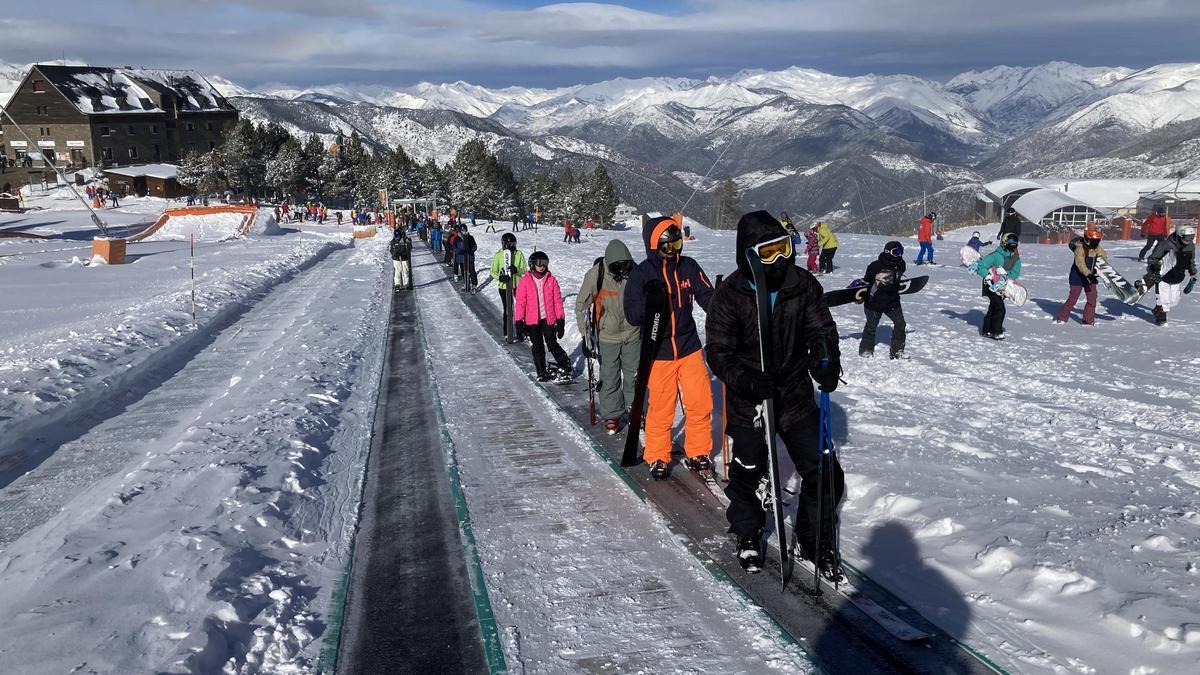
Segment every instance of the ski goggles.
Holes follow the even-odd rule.
[[[896,257],[902,257],[904,253],[904,249],[903,246],[897,246],[888,250],[887,252]]]
[[[683,244],[683,239],[676,239],[678,240],[659,242],[658,249],[661,253],[668,254],[677,254],[682,250]]]
[[[772,264],[782,258],[790,258],[794,253],[791,235],[786,234],[781,237],[764,242],[755,246],[754,249],[764,265]]]

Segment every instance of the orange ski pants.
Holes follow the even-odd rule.
[[[685,417],[685,452],[688,457],[710,456],[712,448],[711,422],[713,405],[710,377],[701,350],[675,360],[654,360],[647,385],[649,404],[645,419],[645,439],[644,460],[648,464],[658,460],[670,463],[671,449],[671,432],[674,420],[677,400],[682,399]]]

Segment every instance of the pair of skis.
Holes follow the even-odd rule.
[[[509,277],[504,291],[505,313],[506,318],[503,330],[507,344],[514,344],[517,340],[515,326],[515,290],[516,280],[513,271],[513,252],[506,247],[503,252],[503,266],[504,274]]]

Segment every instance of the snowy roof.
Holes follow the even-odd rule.
[[[1046,187],[1043,183],[1033,180],[1017,178],[1008,178],[990,182],[985,185],[985,191],[998,201],[1003,199],[1010,194],[1019,190],[1037,189]]]
[[[163,179],[172,179],[176,178],[177,172],[177,166],[168,164],[150,164],[144,165],[110,168],[104,169],[104,173],[130,177],[145,176]]]
[[[998,200],[1015,191],[1025,189],[1048,189],[1062,192],[1099,211],[1133,208],[1141,196],[1152,193],[1173,194],[1177,192],[1200,192],[1200,180],[1184,181],[1177,185],[1175,180],[1163,178],[1137,179],[1124,179],[1010,178],[990,182],[984,186],[987,193]]]
[[[1060,208],[1071,206],[1081,206],[1101,212],[1101,209],[1077,199],[1061,191],[1043,188],[1034,190],[1023,195],[1013,203],[1013,208],[1028,221],[1038,223],[1050,213]]]
[[[165,96],[173,100],[176,108],[183,112],[232,111],[232,107],[204,77],[193,71],[177,70],[129,69],[84,66],[63,66],[38,64],[37,67],[47,80],[84,114],[125,113],[163,113],[162,102]]]

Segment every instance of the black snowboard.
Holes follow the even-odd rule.
[[[647,292],[645,299],[645,312],[641,328],[642,337],[635,386],[634,399],[632,403],[621,466],[630,467],[638,463],[639,437],[641,429],[651,367],[664,337],[664,332],[668,327],[669,299],[664,289],[663,293]]]
[[[863,285],[848,288],[829,291],[824,294],[827,305],[831,307],[855,302],[860,303],[866,300],[870,285]],[[910,294],[918,292],[924,288],[929,280],[929,276],[920,276],[901,280],[899,294]]]

